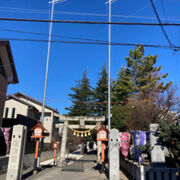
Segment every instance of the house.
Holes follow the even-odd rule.
[[[14,95],[9,95],[8,97],[7,95],[5,106],[4,114],[3,118],[9,118],[13,119],[17,118],[17,114],[18,116],[19,114],[24,116],[30,118],[38,120],[40,119],[40,112],[31,104],[26,101],[25,101],[22,99],[18,98]]]
[[[26,95],[20,92],[17,93],[12,95],[8,95],[7,99],[5,103],[4,118],[16,118],[18,114],[19,115],[22,115],[32,119],[39,120],[41,119],[42,107],[42,103],[38,101],[33,98]],[[45,136],[44,142],[47,143],[51,143],[53,134],[55,131],[55,123],[59,121],[60,113],[55,109],[46,105],[45,107],[44,122],[43,126],[46,128],[50,136],[46,137]]]
[[[9,84],[16,84],[18,83],[18,79],[14,62],[11,50],[9,41],[4,41],[0,40],[0,127],[2,127],[3,116],[5,100],[6,100],[6,95],[7,89]]]

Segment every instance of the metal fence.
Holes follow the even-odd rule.
[[[127,175],[129,179],[136,180],[180,180],[180,168],[163,168],[147,167],[142,165],[138,165],[138,164],[128,160],[121,158],[120,161],[120,167],[123,172]]]
[[[0,173],[7,170],[8,164],[9,156],[4,156],[0,157]]]
[[[146,173],[146,179],[149,180],[179,180],[180,178],[180,168],[150,168]]]

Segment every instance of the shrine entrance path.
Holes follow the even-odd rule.
[[[48,166],[41,171],[36,175],[32,175],[27,177],[28,178],[23,178],[23,180],[106,180],[108,179],[105,174],[101,174],[98,172],[100,171],[95,169],[96,163],[96,157],[97,159],[96,153],[97,152],[93,151],[89,153],[80,158],[80,160],[84,161],[84,172],[65,171],[61,171],[61,168],[57,166],[57,167],[52,166]],[[120,180],[128,180],[128,178],[124,175],[122,171],[119,171],[120,175]]]
[[[36,175],[33,175],[25,179],[28,180],[107,180],[107,178],[105,174],[101,174],[100,175],[99,170],[94,169],[94,168],[96,164],[96,155],[92,153],[90,153],[80,158],[85,162],[84,165],[84,172],[63,171],[62,172],[59,166],[55,167],[47,168],[43,170]]]

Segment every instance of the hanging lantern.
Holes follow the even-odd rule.
[[[85,137],[87,137],[87,133],[85,133]]]
[[[83,137],[83,133],[81,133],[81,137]]]
[[[79,133],[77,133],[77,137],[79,137]]]
[[[76,133],[75,130],[73,134],[75,137]]]
[[[91,134],[89,130],[88,134],[90,137]]]

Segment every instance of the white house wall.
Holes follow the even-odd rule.
[[[20,99],[30,104],[36,108],[39,112],[42,112],[42,106],[33,102],[21,97],[20,98],[18,97]],[[46,108],[45,107],[45,112],[53,112],[53,111]]]
[[[4,112],[4,116],[5,118],[5,114],[6,108],[9,108],[8,115],[7,119],[8,118],[12,118],[12,109],[15,108],[15,114],[14,118],[18,117],[17,116],[17,114],[19,114],[27,117],[28,110],[28,106],[24,104],[13,99],[8,99],[10,100],[6,100],[5,105]]]

